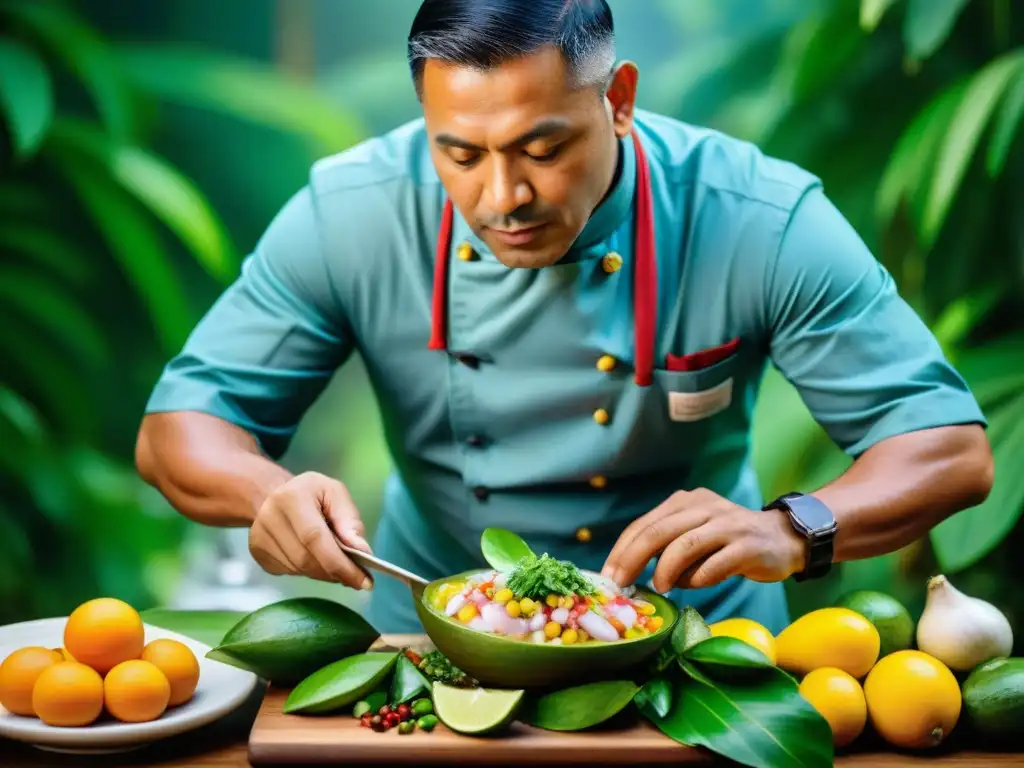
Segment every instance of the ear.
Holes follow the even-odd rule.
[[[635,62],[625,61],[617,65],[611,79],[606,95],[611,107],[616,136],[623,138],[632,131],[636,96],[639,73]]]

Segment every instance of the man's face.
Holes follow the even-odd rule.
[[[486,71],[429,60],[423,73],[422,100],[433,160],[447,193],[472,228],[502,263],[510,267],[544,267],[555,263],[567,252],[608,190],[617,163],[616,137],[628,134],[630,124],[614,116],[611,103],[594,86],[574,87],[567,67],[558,50],[553,47]]]

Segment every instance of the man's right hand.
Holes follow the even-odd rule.
[[[363,537],[364,527],[359,514],[345,486],[336,480],[315,472],[308,472],[292,478],[274,490],[260,508],[250,528],[249,545],[251,554],[263,569],[274,575],[290,574],[302,575],[322,581],[339,582],[356,589],[370,589],[373,583],[367,573],[346,556],[336,543],[332,530],[348,546],[370,553],[371,549]]]

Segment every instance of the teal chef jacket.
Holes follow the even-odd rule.
[[[447,280],[447,350],[428,350],[435,251],[446,196],[431,162],[425,124],[418,120],[313,165],[307,184],[280,211],[244,263],[239,278],[215,303],[156,383],[147,412],[189,410],[210,413],[251,431],[271,458],[282,455],[307,408],[352,353],[361,355],[376,393],[394,466],[373,543],[375,552],[431,580],[483,565],[479,543],[483,528],[498,525],[519,532],[534,549],[598,571],[621,531],[676,491],[704,487],[754,510],[764,503],[751,461],[750,424],[760,380],[770,359],[793,385],[837,446],[855,457],[879,441],[910,430],[984,420],[978,405],[921,320],[900,297],[892,280],[826,196],[818,178],[738,140],[641,110],[635,126],[650,166],[657,266],[655,369],[650,387],[634,381],[633,217],[637,155],[630,139],[622,140],[619,179],[560,263],[543,269],[510,269],[501,264],[455,212]],[[669,592],[678,603],[694,605],[708,621],[744,615],[777,632],[789,622],[783,587],[734,577],[711,588]],[[420,630],[406,586],[378,574],[368,618],[384,633]]]

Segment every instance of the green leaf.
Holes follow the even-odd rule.
[[[710,629],[698,611],[691,606],[686,606],[682,611],[670,638],[670,644],[675,653],[681,656],[692,647],[713,637]]]
[[[777,668],[766,669],[764,678],[755,685],[737,685],[709,679],[691,665],[684,662],[685,675],[676,686],[673,706],[667,717],[653,719],[654,724],[666,735],[685,745],[702,746],[719,755],[749,766],[769,768],[810,768],[832,766],[834,754],[831,728],[828,723],[799,693],[797,682]]]
[[[775,666],[771,660],[759,649],[737,638],[727,636],[709,637],[694,645],[685,651],[683,655],[687,660],[697,663],[709,673],[720,672],[726,674],[739,668],[746,669],[762,669]]]
[[[18,393],[3,384],[0,384],[0,419],[10,427],[0,432],[6,438],[0,441],[0,445],[10,447],[15,445],[11,437],[15,433],[19,441],[18,450],[24,450],[26,446],[38,448],[44,445],[47,439],[47,430],[35,407]]]
[[[56,124],[51,139],[44,151],[64,175],[76,193],[95,226],[146,306],[153,322],[158,339],[166,353],[177,353],[191,330],[193,318],[184,288],[160,239],[145,211],[112,180],[107,170],[83,164],[74,149],[59,142]]]
[[[80,257],[79,248],[68,243],[59,232],[42,225],[5,219],[0,231],[0,247],[10,256],[23,255],[38,263],[47,272],[53,275],[58,275],[77,287],[83,287],[90,279],[88,259]]]
[[[104,41],[95,31],[64,5],[51,2],[21,2],[17,0],[4,0],[0,5],[0,13],[6,16],[13,29],[30,36],[42,46],[51,57],[62,62],[82,83],[93,99],[107,129],[115,139],[122,140],[131,135],[134,119],[129,92],[121,68]]]
[[[400,654],[396,652],[369,652],[347,657],[332,663],[314,672],[298,684],[289,694],[283,707],[283,712],[287,714],[302,713],[314,714],[334,711],[353,703],[374,690],[392,670]]]
[[[886,166],[878,187],[875,210],[879,223],[886,224],[892,219],[903,200],[923,206],[924,196],[922,192],[930,181],[936,156],[943,137],[946,133],[955,110],[968,84],[968,79],[962,79],[949,86],[932,99],[914,118],[901,135]]]
[[[44,137],[53,115],[53,96],[51,79],[44,63],[33,50],[11,39],[0,38],[0,106],[8,124],[15,157],[24,158],[34,153]]]
[[[896,0],[861,0],[860,11],[860,25],[863,30],[870,33],[875,30],[885,13]]]
[[[320,151],[333,152],[352,146],[368,134],[356,115],[339,107],[313,86],[284,74],[272,67],[196,47],[147,43],[143,45],[122,45],[116,50],[119,58],[136,87],[157,97],[183,104],[224,113],[274,128],[314,139]]]
[[[1008,86],[1000,110],[995,119],[991,138],[989,143],[986,168],[990,178],[997,178],[1001,172],[1016,138],[1019,125],[1024,114],[1024,64],[1018,68],[1013,81]]]
[[[171,609],[154,608],[141,611],[140,615],[145,623],[173,631],[214,647],[220,644],[225,634],[247,614],[240,611],[175,610]]]
[[[666,677],[655,677],[648,681],[639,691],[634,698],[634,702],[639,709],[647,715],[650,719],[666,717],[671,709],[673,689],[671,681]]]
[[[388,699],[393,706],[407,702],[423,693],[429,694],[431,687],[430,683],[417,667],[404,654],[400,654],[397,660]]]
[[[999,58],[984,67],[972,78],[953,115],[939,151],[935,173],[926,199],[922,225],[923,240],[929,248],[936,240],[972,158],[983,131],[1011,78],[1024,61],[1024,51],[1018,51]]]
[[[1005,282],[981,287],[969,293],[962,295],[948,305],[931,326],[931,330],[951,358],[954,354],[953,350],[966,340],[974,329],[998,304],[1006,294],[1007,288]]]
[[[16,311],[49,334],[51,338],[65,345],[72,350],[86,363],[97,368],[109,363],[111,356],[106,337],[87,311],[81,308],[73,298],[67,295],[50,281],[21,267],[13,265],[1,265],[0,270],[0,316],[6,316],[7,312]]]
[[[982,504],[955,514],[931,530],[930,535],[933,548],[941,570],[948,573],[958,572],[978,562],[998,546],[1017,523],[1024,508],[1024,472],[1021,467],[1024,454],[1024,395],[1019,394],[1016,398],[1003,405],[989,416],[989,434],[995,465],[995,479],[989,496]]]
[[[958,18],[970,0],[908,0],[903,30],[904,41],[911,59],[918,60],[926,59],[942,45],[952,31]]]
[[[592,727],[610,719],[623,710],[634,698],[640,689],[634,682],[627,680],[595,682],[568,688],[544,695],[531,701],[517,717],[522,722],[541,728],[554,731],[577,731]]]
[[[489,565],[496,570],[503,573],[510,573],[523,558],[535,558],[536,556],[524,540],[516,534],[505,529],[491,527],[484,530],[481,537],[481,550],[484,558]]]
[[[782,66],[790,66],[792,70],[792,86],[794,100],[801,102],[828,88],[859,53],[867,38],[856,22],[856,7],[850,2],[835,3],[829,13],[816,17],[809,17],[803,25],[796,28],[787,43],[787,56]]]
[[[110,143],[104,136],[85,124],[64,120],[58,127],[59,141],[64,150],[93,165],[109,169],[112,178],[145,205],[190,249],[202,267],[215,278],[225,283],[234,277],[238,267],[238,259],[230,243],[225,229],[206,198],[192,182],[163,160],[141,148]]]

